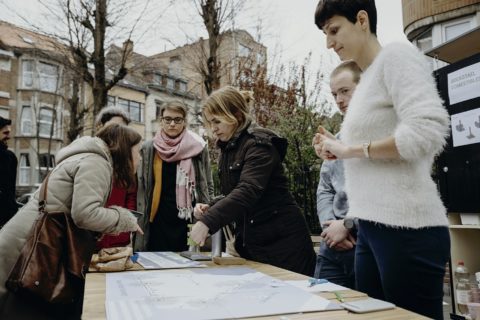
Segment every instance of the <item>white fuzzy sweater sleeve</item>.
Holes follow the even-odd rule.
[[[431,71],[424,56],[415,48],[410,45],[398,43],[390,45],[385,48],[386,52],[383,67],[384,83],[392,98],[394,107],[399,120],[394,135],[396,145],[400,155],[406,160],[412,160],[435,155],[443,149],[446,137],[449,133],[449,117],[438,94]]]

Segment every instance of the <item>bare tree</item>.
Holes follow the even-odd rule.
[[[221,69],[222,67],[219,58],[219,50],[222,39],[222,35],[226,30],[226,26],[232,22],[234,18],[235,11],[240,9],[245,4],[241,1],[229,0],[193,0],[198,13],[201,18],[208,35],[208,40],[206,40],[208,44],[207,48],[201,45],[201,51],[205,60],[197,64],[199,73],[203,76],[203,82],[207,95],[220,87]]]
[[[133,46],[123,46],[120,53],[120,58],[115,60],[115,64],[107,66],[106,57],[106,48],[108,44],[120,38],[125,43],[131,43],[132,35],[150,4],[150,0],[143,1],[143,8],[136,17],[130,18],[126,27],[120,27],[122,18],[130,15],[133,8],[139,4],[135,1],[119,0],[40,0],[53,18],[63,22],[56,27],[55,32],[47,32],[43,29],[34,26],[38,31],[52,37],[52,44],[56,49],[59,62],[65,67],[67,75],[71,82],[69,96],[66,100],[70,117],[67,132],[67,141],[71,141],[84,131],[84,118],[86,114],[90,114],[94,117],[107,103],[109,90],[125,77],[128,73],[127,62],[133,51]],[[91,88],[93,101],[90,105],[83,99],[81,94],[85,91],[84,82]]]

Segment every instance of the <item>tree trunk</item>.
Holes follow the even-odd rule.
[[[201,4],[202,12],[202,16],[209,38],[208,40],[209,52],[207,60],[207,74],[205,75],[204,82],[206,92],[209,96],[214,90],[220,88],[219,66],[217,57],[217,53],[219,44],[220,29],[219,12],[220,8],[216,8],[217,4],[217,0],[206,0]]]
[[[107,105],[107,92],[105,74],[105,52],[104,48],[106,28],[108,24],[107,19],[107,0],[96,0],[95,21],[95,27],[93,35],[94,39],[94,51],[92,55],[92,62],[94,66],[94,80],[92,88],[94,103],[94,107],[93,109],[94,115],[97,115],[100,109]]]

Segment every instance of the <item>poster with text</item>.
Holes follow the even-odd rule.
[[[458,70],[449,74],[448,75],[448,93],[450,105],[458,103],[475,98],[480,97],[480,62]]]

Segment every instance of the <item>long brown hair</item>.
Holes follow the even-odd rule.
[[[96,135],[96,136],[104,141],[108,146],[113,162],[113,179],[118,186],[127,189],[135,185],[136,181],[135,174],[135,167],[133,169],[132,148],[140,142],[142,138],[141,135],[134,130],[126,126],[119,124],[111,124],[101,129]]]

